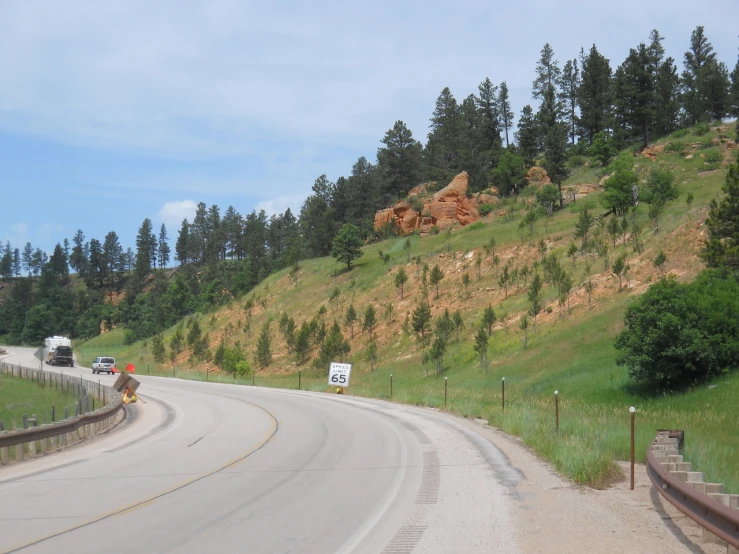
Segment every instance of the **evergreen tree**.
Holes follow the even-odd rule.
[[[347,264],[347,269],[351,269],[351,262],[362,256],[361,246],[362,242],[358,228],[353,224],[349,223],[345,223],[333,241],[332,251],[332,255],[336,260]]]
[[[85,254],[84,246],[85,242],[85,236],[82,230],[78,230],[73,238],[73,247],[70,256],[70,266],[82,277],[86,276],[87,257]]]
[[[567,158],[567,126],[561,121],[561,104],[556,98],[554,86],[548,88],[544,95],[540,112],[542,129],[544,133],[545,159],[545,167],[552,182],[558,187],[560,208],[564,205],[561,190],[562,181],[569,175],[566,164]]]
[[[684,55],[684,70],[682,74],[682,101],[687,125],[691,125],[709,119],[709,110],[705,78],[710,71],[710,66],[716,63],[716,55],[711,44],[705,36],[703,26],[698,26],[691,34],[690,48]]]
[[[402,168],[407,161],[403,159],[407,154],[404,147],[394,144],[395,140],[403,141],[398,137],[386,135],[385,139],[390,145],[378,151],[378,161],[381,156],[385,159],[383,168],[388,168],[383,183],[387,183],[387,189],[381,191],[378,185],[378,174],[384,170],[374,167],[364,156],[360,157],[353,166],[351,175],[348,179],[350,193],[349,198],[348,221],[357,224],[363,241],[367,238],[373,229],[373,218],[376,210],[391,204],[398,196],[402,196],[415,183],[420,182],[421,176],[421,146],[416,141],[412,141],[411,146],[415,145],[415,169],[410,176],[404,174]],[[399,167],[395,171],[391,170],[390,166]],[[387,150],[392,147],[393,151]],[[387,132],[391,133],[394,129]]]
[[[105,275],[104,268],[104,261],[103,248],[99,240],[92,238],[89,243],[88,279],[88,284],[92,286],[97,282],[102,286]]]
[[[488,365],[487,356],[489,337],[488,333],[486,333],[485,328],[481,326],[478,331],[475,337],[475,341],[474,350],[478,355],[481,367],[484,367],[486,374],[488,371]]]
[[[483,311],[482,319],[481,324],[481,328],[486,329],[488,335],[492,335],[492,328],[496,321],[496,316],[493,307],[489,304]]]
[[[590,145],[596,134],[609,128],[611,124],[611,105],[612,101],[611,90],[611,68],[608,60],[598,52],[594,44],[587,55],[583,56],[581,81],[578,93],[578,101],[580,108],[580,134]]]
[[[679,108],[680,110],[679,95],[680,81],[674,59],[670,57],[664,58],[664,49],[661,44],[663,39],[656,29],[651,31],[648,52],[654,93],[653,100],[654,120],[653,124],[654,132],[657,136],[663,136],[669,134],[677,129]]]
[[[534,318],[534,328],[536,332],[537,317],[542,309],[542,300],[541,293],[543,284],[538,272],[533,276],[528,292],[528,298],[530,303],[529,314]]]
[[[509,146],[509,130],[513,125],[514,112],[512,111],[507,84],[504,80],[500,86],[500,90],[498,95],[497,102],[498,110],[500,114],[500,121],[503,127],[505,133],[506,147],[507,149]]]
[[[255,362],[261,367],[265,367],[269,366],[272,360],[271,345],[271,340],[269,332],[269,323],[266,323],[263,327],[257,342],[257,346],[255,354]]]
[[[31,276],[33,248],[30,242],[27,242],[23,250],[22,257],[23,269],[27,272],[29,277]]]
[[[554,59],[554,51],[550,45],[546,43],[541,50],[540,57],[536,67],[536,77],[533,83],[533,89],[532,94],[533,98],[543,100],[546,91],[551,87],[556,87],[560,80],[561,72],[559,66],[559,62]]]
[[[419,340],[423,348],[425,348],[428,330],[430,330],[431,320],[431,312],[427,303],[421,302],[413,312],[412,315],[412,330],[419,336]]]
[[[189,230],[190,226],[187,218],[183,219],[176,243],[175,248],[175,255],[176,261],[178,261],[180,265],[184,265],[189,261],[189,257],[191,250],[189,243]]]
[[[729,168],[723,188],[724,196],[720,202],[715,199],[711,201],[709,216],[706,222],[709,234],[701,256],[709,267],[724,267],[736,271],[739,267],[739,161],[735,161]]]
[[[624,63],[619,69],[621,71],[618,94],[615,98],[615,111],[622,128],[634,139],[641,138],[643,148],[649,144],[650,134],[655,118],[655,99],[654,78],[652,74],[652,61],[646,46],[642,42],[637,49],[631,49],[629,55]]]
[[[523,109],[518,124],[518,129],[516,133],[516,137],[519,151],[526,167],[532,166],[538,150],[538,128],[537,123],[530,105],[526,105]]]
[[[153,226],[150,219],[146,218],[139,229],[136,240],[136,244],[135,277],[138,284],[142,285],[151,272],[156,260],[156,255],[157,239],[153,232]]]
[[[346,311],[345,320],[345,325],[350,328],[351,338],[352,340],[354,337],[354,332],[353,327],[355,323],[358,319],[358,316],[353,304],[350,304]]]
[[[113,230],[106,235],[103,245],[102,260],[102,279],[109,278],[110,288],[112,291],[115,272],[120,266],[120,262],[123,252],[117,235]]]
[[[22,264],[20,251],[17,247],[13,250],[12,263],[12,272],[15,277],[20,277],[22,268]],[[65,258],[65,267],[66,265],[66,255]]]
[[[478,95],[475,100],[480,119],[480,130],[479,137],[481,154],[483,159],[482,170],[486,172],[496,167],[502,144],[500,133],[503,116],[501,112],[501,106],[499,101],[503,92],[498,93],[498,89],[487,77],[478,87]],[[507,97],[507,87],[505,93]]]
[[[164,268],[168,265],[170,258],[170,247],[168,243],[167,231],[164,223],[162,223],[160,230],[158,241],[157,249],[158,255],[158,264],[159,268]]]
[[[499,148],[493,152],[485,150],[483,136],[483,120],[477,105],[477,100],[474,95],[469,95],[461,104],[459,114],[460,133],[459,138],[459,168],[468,171],[469,187],[470,192],[477,192],[485,189],[488,183],[488,174],[490,165],[495,163]]]
[[[317,257],[326,256],[330,253],[335,232],[334,215],[331,205],[333,184],[328,181],[326,175],[321,175],[315,182],[312,188],[313,194],[306,199],[301,209],[300,224],[308,257]],[[247,238],[249,234],[247,229]]]
[[[404,268],[401,267],[398,271],[395,276],[394,281],[396,287],[400,293],[401,299],[403,299],[404,287],[408,280],[408,276]]]
[[[730,114],[735,117],[739,118],[739,56],[735,66],[731,73],[730,96]]]
[[[438,264],[436,264],[431,271],[429,277],[431,285],[435,287],[435,298],[438,298],[439,294],[439,285],[444,278],[444,272],[440,268]]]
[[[376,312],[373,305],[369,304],[365,311],[363,322],[363,330],[368,332],[371,341],[372,340],[375,326],[377,321],[376,316]]]
[[[568,128],[568,133],[572,144],[574,145],[577,133],[578,121],[577,113],[578,107],[578,95],[580,83],[580,77],[577,59],[567,61],[563,69],[560,82],[560,101],[563,106],[563,119]]]
[[[403,121],[397,120],[392,129],[387,131],[381,142],[385,145],[377,151],[378,169],[383,178],[380,203],[385,206],[399,198],[404,197],[410,189],[420,183],[423,178],[422,167],[422,146],[414,137]],[[365,159],[363,163],[358,162],[353,169],[352,177],[358,181],[357,186],[358,190],[371,190],[371,166]]]
[[[437,99],[436,106],[431,119],[430,131],[425,152],[426,163],[430,178],[447,183],[460,169],[460,110],[457,102],[448,87],[445,87]]]

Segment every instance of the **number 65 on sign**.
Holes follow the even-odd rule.
[[[331,386],[349,387],[351,368],[351,364],[332,362],[330,365],[328,383]]]

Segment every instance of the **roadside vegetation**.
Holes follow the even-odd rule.
[[[44,387],[34,382],[6,375],[0,375],[0,419],[3,423],[6,431],[16,428],[21,429],[23,425],[23,414],[30,416],[37,415],[39,425],[51,422],[51,415],[52,405],[55,406],[56,421],[63,419],[65,407],[69,408],[70,414],[74,415],[74,407],[77,399],[72,395],[67,394],[50,387]]]

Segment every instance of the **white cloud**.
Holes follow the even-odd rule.
[[[182,200],[180,201],[172,201],[166,202],[158,212],[158,219],[167,226],[170,236],[180,228],[183,219],[187,218],[191,223],[195,214],[198,205],[192,200]]]
[[[294,216],[297,217],[300,211],[301,206],[306,197],[305,195],[297,195],[293,196],[282,196],[275,198],[258,202],[255,208],[257,212],[264,210],[268,216],[282,214],[289,207]]]

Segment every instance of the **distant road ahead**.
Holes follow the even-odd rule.
[[[57,553],[171,552],[328,553],[334,552],[387,553],[416,552],[518,552],[508,507],[519,474],[492,444],[458,422],[436,412],[357,398],[139,376],[142,401],[136,407],[140,439],[129,445],[124,430],[36,462],[0,468],[0,552]],[[9,362],[38,366],[31,350],[12,348]],[[115,376],[92,376],[90,369],[64,369],[110,383]],[[36,463],[40,472],[27,476]]]

